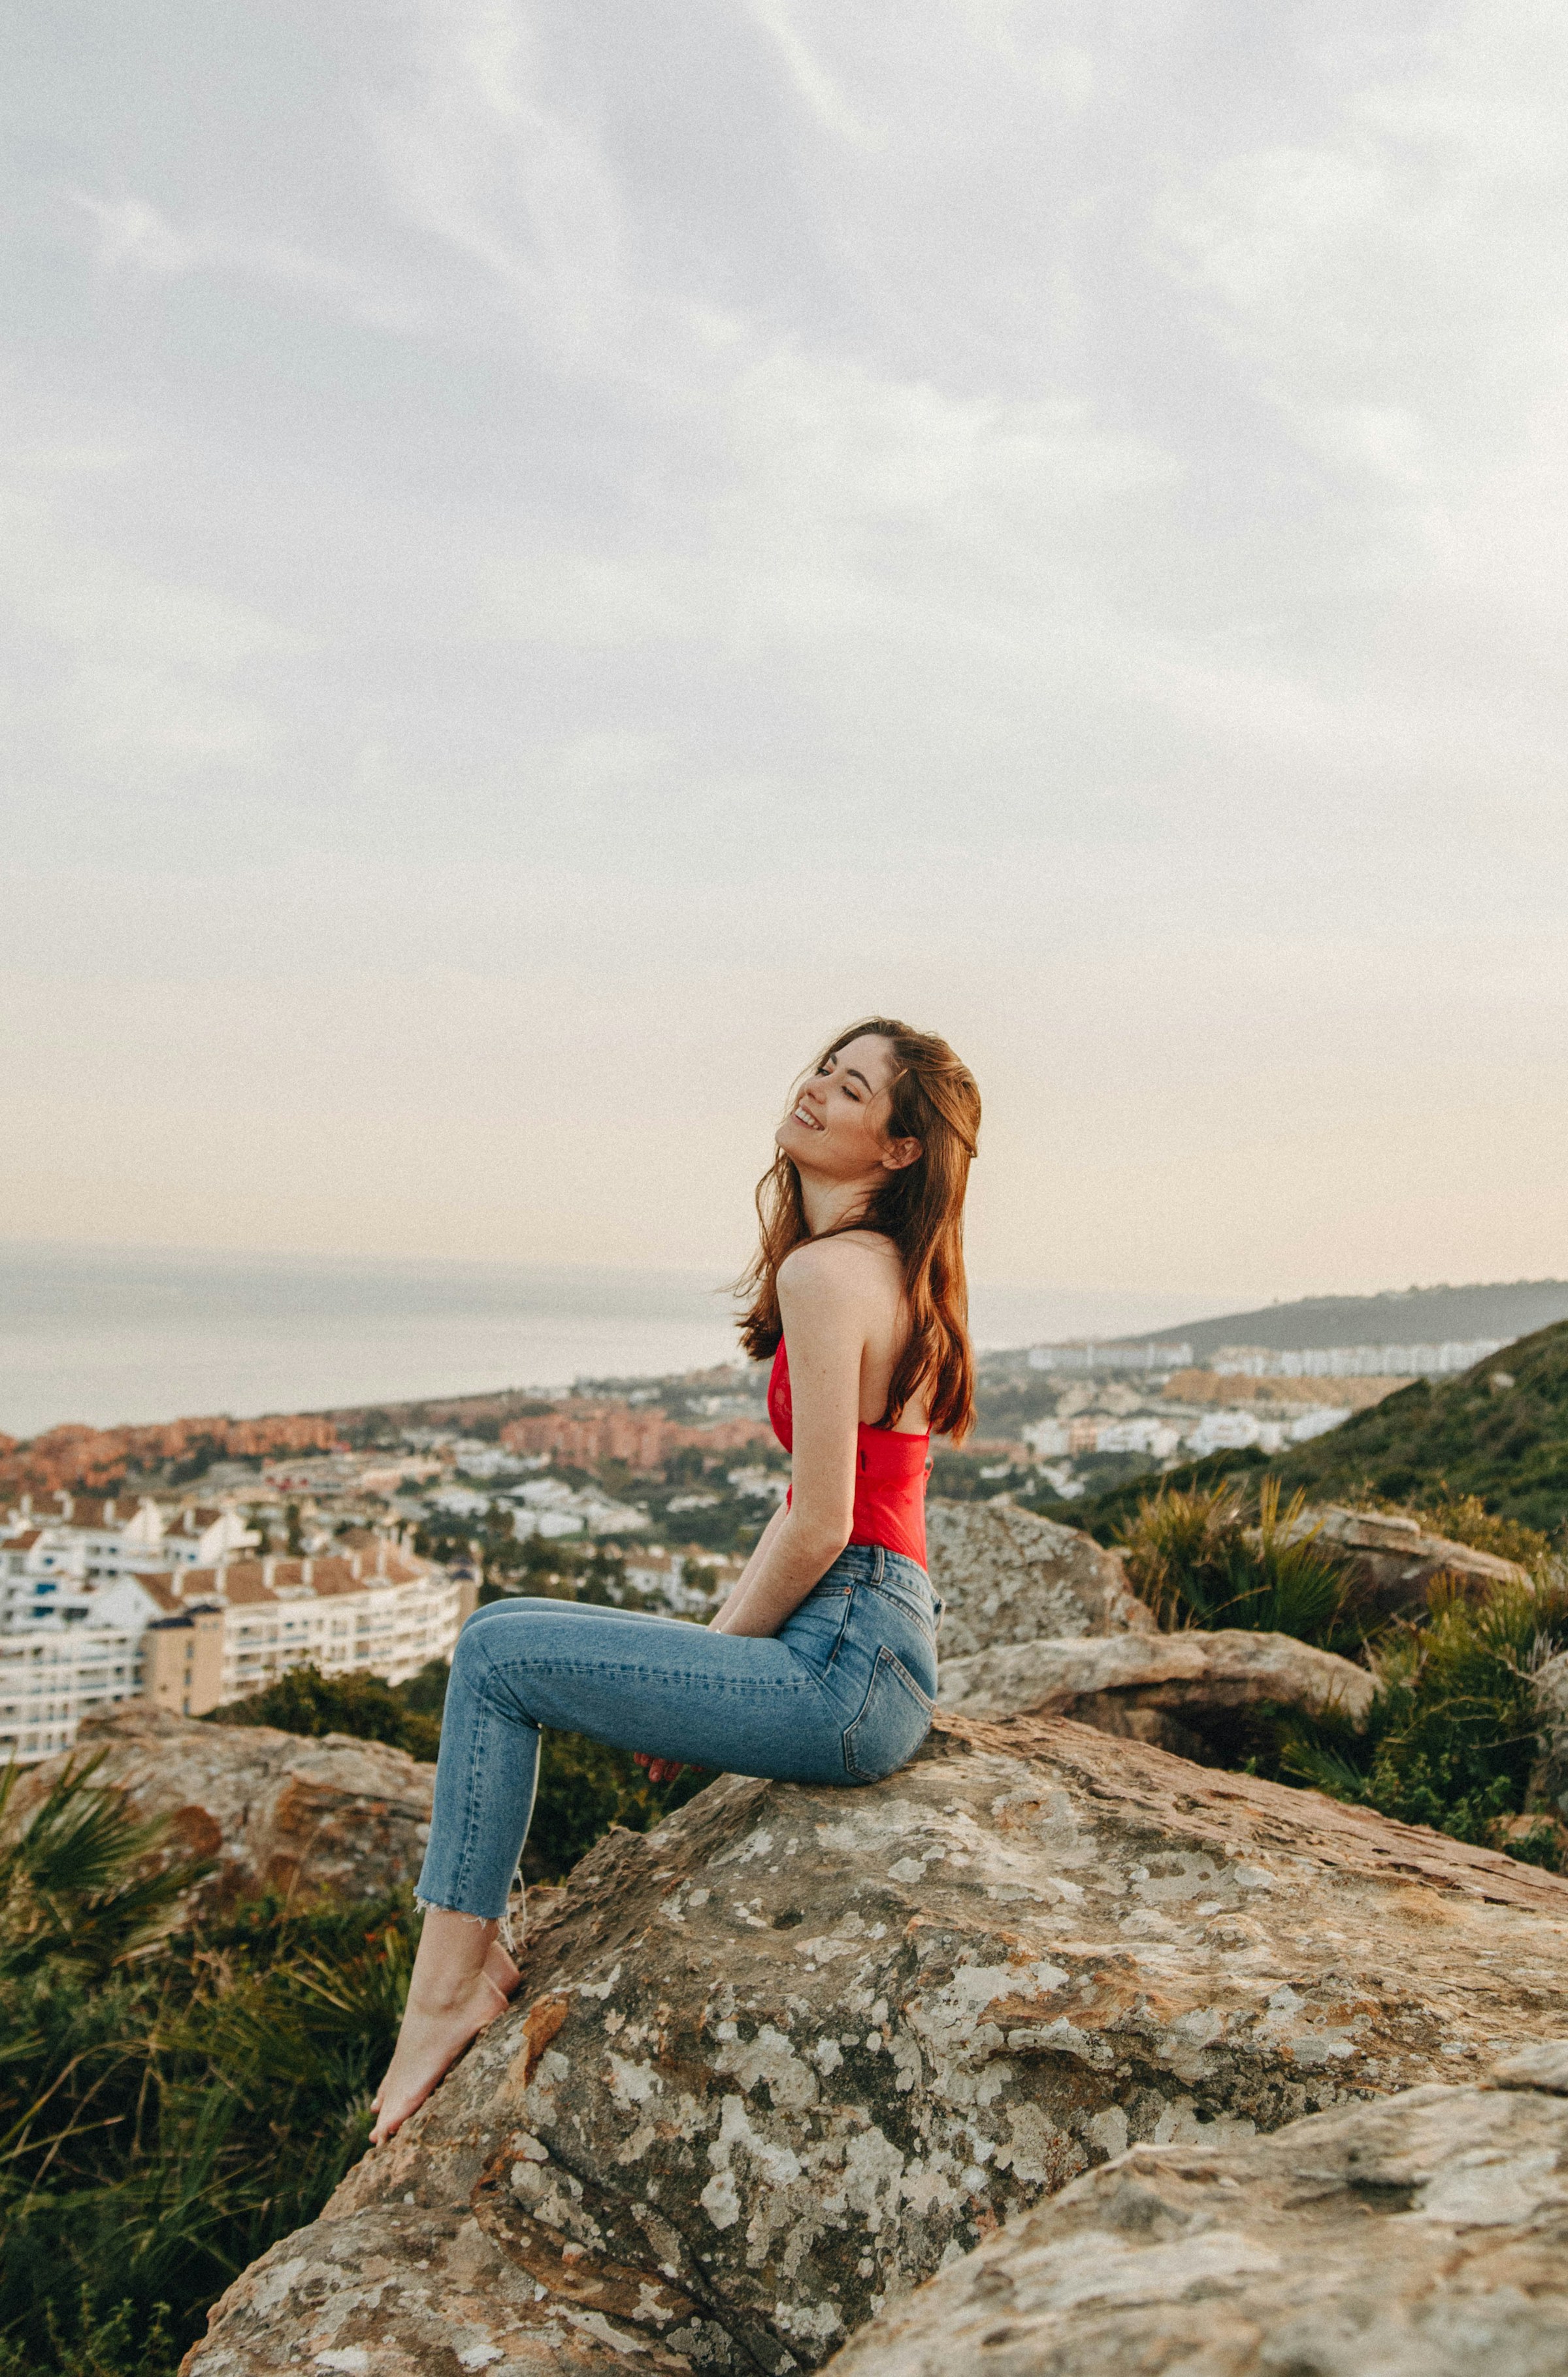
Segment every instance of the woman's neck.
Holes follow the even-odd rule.
[[[865,1213],[879,1184],[876,1179],[844,1182],[816,1178],[797,1167],[803,1211],[810,1235],[814,1237],[851,1225]]]

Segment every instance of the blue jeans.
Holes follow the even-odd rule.
[[[772,1638],[751,1638],[657,1617],[553,1599],[516,1598],[487,1606],[466,1622],[456,1646],[443,1718],[430,1840],[417,1890],[421,1903],[487,1918],[502,1916],[533,1814],[542,1726],[585,1733],[604,1744],[752,1776],[847,1786],[878,1781],[906,1762],[926,1737],[935,1700],[937,1603],[925,1570],[881,1547],[850,1546]]]

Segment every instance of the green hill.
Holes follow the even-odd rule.
[[[1367,1494],[1396,1501],[1416,1500],[1442,1480],[1455,1493],[1478,1495],[1491,1511],[1555,1535],[1568,1518],[1568,1322],[1559,1322],[1521,1340],[1456,1378],[1434,1383],[1419,1380],[1327,1434],[1276,1458],[1269,1465],[1288,1490],[1304,1486],[1314,1500]]]
[[[1277,1475],[1287,1494],[1304,1487],[1312,1501],[1365,1499],[1419,1503],[1442,1486],[1453,1496],[1476,1495],[1492,1512],[1568,1539],[1568,1320],[1525,1337],[1466,1373],[1435,1383],[1418,1380],[1317,1439],[1270,1459],[1256,1451],[1221,1452],[1176,1466],[1165,1481],[1180,1488],[1210,1487],[1232,1477],[1251,1497],[1264,1475]],[[1124,1481],[1088,1501],[1035,1504],[1052,1517],[1109,1542],[1162,1483],[1160,1473],[1151,1471]]]

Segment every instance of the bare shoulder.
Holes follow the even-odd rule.
[[[817,1304],[844,1301],[858,1304],[899,1297],[902,1291],[902,1268],[897,1251],[889,1240],[871,1232],[850,1232],[803,1243],[787,1255],[777,1274],[781,1301],[793,1304]]]

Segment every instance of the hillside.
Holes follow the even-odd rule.
[[[1160,1339],[1190,1344],[1196,1362],[1202,1363],[1221,1346],[1242,1344],[1281,1350],[1373,1344],[1416,1344],[1491,1338],[1507,1343],[1568,1319],[1568,1281],[1541,1281],[1418,1288],[1366,1296],[1323,1296],[1274,1304],[1263,1309],[1206,1318],[1161,1330]],[[1140,1335],[1108,1342],[1131,1344],[1143,1342]]]
[[[1540,1331],[1455,1379],[1432,1383],[1419,1380],[1321,1438],[1279,1457],[1270,1464],[1289,1489],[1304,1485],[1315,1499],[1367,1491],[1390,1499],[1415,1499],[1442,1478],[1455,1491],[1478,1495],[1491,1510],[1555,1534],[1568,1518],[1568,1321]]]

